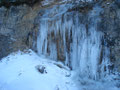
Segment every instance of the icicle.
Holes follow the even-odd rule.
[[[80,22],[80,17],[78,12],[72,13],[68,13],[64,14],[60,17],[55,19],[45,19],[41,20],[40,25],[40,29],[37,44],[38,52],[41,56],[41,54],[48,56],[48,57],[56,60],[57,59],[65,59],[63,60],[62,60],[65,64],[66,65],[72,68],[72,70],[76,70],[81,77],[86,77],[97,80],[98,79],[104,77],[109,72],[108,68],[109,60],[108,54],[109,52],[108,48],[106,48],[104,49],[104,53],[105,53],[102,58],[102,63],[98,63],[100,62],[100,59],[102,48],[101,42],[103,37],[102,33],[96,29],[96,25],[98,18],[94,18],[96,14],[94,12],[96,11],[93,11],[88,19],[90,18],[94,21],[90,21],[93,23],[91,23],[88,28],[88,23],[86,22],[85,24],[81,23]],[[106,70],[103,69],[106,68]]]

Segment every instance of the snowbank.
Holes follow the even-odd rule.
[[[32,51],[25,53],[18,51],[20,52],[14,53],[12,54],[3,59],[2,60],[0,63],[0,90],[77,90],[77,89],[73,82],[71,82],[71,79],[67,76],[69,73],[69,71],[65,70],[66,69],[58,66],[62,65],[61,66],[63,65],[59,63],[58,64],[53,61],[42,58],[41,58],[36,54]],[[45,68],[45,73],[40,73],[35,67],[39,65],[40,66],[44,66]],[[67,70],[67,67],[66,68]]]
[[[1,60],[3,61],[0,61],[0,90],[119,90],[119,88],[115,87],[113,81],[112,83],[110,82],[108,83],[102,82],[103,83],[99,82],[90,80],[80,79],[79,80],[75,78],[75,73],[70,71],[69,68],[66,67],[62,64],[58,62],[46,59],[42,57],[40,57],[35,53],[32,51],[30,50],[26,52],[21,52],[21,51],[14,53],[13,53],[6,57]],[[41,70],[43,71],[40,71]]]

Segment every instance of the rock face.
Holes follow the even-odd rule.
[[[103,7],[103,11],[101,13],[101,22],[99,23],[100,27],[98,29],[105,33],[105,38],[108,44],[108,46],[110,49],[110,58],[113,63],[114,63],[114,67],[118,68],[119,72],[120,70],[120,6],[119,8],[120,3],[119,0],[113,1],[114,0],[109,0],[107,1],[102,3],[101,6]]]
[[[39,21],[40,17],[43,13],[45,8],[50,8],[55,4],[57,4],[58,5],[63,3],[64,5],[64,2],[60,2],[55,0],[46,1],[47,0],[37,0],[38,1],[36,4],[36,0],[8,0],[5,3],[5,0],[0,0],[0,44],[0,58],[1,58],[7,55],[12,52],[19,50],[23,50],[29,48],[31,48],[37,51],[36,46],[36,41],[38,33],[39,27]],[[110,58],[113,63],[115,68],[118,68],[118,71],[120,71],[120,1],[118,0],[99,0],[101,1],[93,0],[96,2],[92,3],[84,3],[74,7],[74,8],[69,9],[68,12],[75,11],[79,11],[84,16],[85,13],[87,13],[92,10],[93,7],[97,5],[102,8],[101,12],[100,13],[100,17],[101,19],[99,23],[97,23],[97,29],[103,32],[105,36],[105,40],[108,44],[107,45],[110,49]],[[56,41],[58,45],[57,46],[57,50],[59,51],[58,58],[59,59],[63,61],[64,61],[64,53],[60,53],[62,52],[61,46],[62,48],[62,42],[60,38],[63,38],[58,36],[58,37]],[[51,33],[51,38],[54,39],[54,35],[52,34]],[[46,3],[45,3],[41,1],[45,1]],[[82,18],[83,20],[81,21],[84,21],[84,18]],[[66,42],[69,43],[69,40]]]
[[[15,6],[23,4],[32,5],[37,2],[41,0],[0,0],[0,6],[4,6],[8,8],[9,6],[10,8],[12,4],[13,5]]]
[[[23,50],[27,48],[27,46],[30,47],[31,47],[31,43],[33,43],[33,39],[32,37],[33,33],[31,32],[35,32],[37,27],[36,28],[37,24],[34,23],[34,20],[37,14],[38,13],[36,11],[33,11],[32,8],[26,5],[22,5],[20,6],[12,6],[8,9],[4,7],[1,7],[0,10],[0,14],[1,12],[0,17],[0,58],[1,58],[12,52],[21,49],[19,50]],[[35,12],[36,12],[37,13],[33,13]],[[29,43],[29,46],[28,45]]]
[[[49,6],[49,4],[44,6],[41,2],[36,3],[32,3],[32,6],[29,5],[27,1],[32,2],[35,2],[36,0],[10,0],[6,1],[4,6],[4,4],[1,4],[5,1],[3,0],[1,0],[0,5],[0,59],[5,56],[11,53],[12,52],[19,50],[22,50],[30,48],[33,49],[33,47],[35,51],[37,51],[35,47],[36,47],[36,42],[35,42],[37,38],[37,32],[39,29],[39,13],[41,9],[45,9],[44,8]],[[5,6],[7,5],[6,3],[11,3],[12,1],[12,4],[8,4],[10,5],[9,8]],[[17,6],[15,5],[14,4],[14,3],[18,3]],[[43,0],[38,0],[36,1],[41,1]],[[20,3],[23,2],[25,3]],[[44,5],[44,2],[43,3]]]
[[[7,55],[11,52],[10,47],[11,46],[7,43],[11,41],[10,40],[8,36],[0,35],[0,50],[1,54],[0,52],[0,58],[1,58]]]

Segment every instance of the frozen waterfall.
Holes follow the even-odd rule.
[[[37,42],[37,49],[39,54],[41,55],[45,55],[45,56],[55,60],[61,60],[66,65],[70,67],[71,69],[76,71],[80,77],[86,77],[97,80],[98,79],[102,78],[109,74],[109,63],[110,65],[109,56],[109,49],[106,44],[103,33],[97,30],[97,22],[99,21],[99,17],[97,16],[99,13],[99,8],[96,8],[87,15],[86,14],[84,15],[76,11],[71,12],[67,12],[61,11],[61,8],[59,7],[56,8],[51,10],[51,14],[44,16],[40,19],[40,28],[38,37]],[[62,14],[59,12],[63,12]],[[54,13],[58,12],[57,13],[57,14]]]

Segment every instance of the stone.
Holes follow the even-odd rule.
[[[9,37],[10,36],[5,36],[0,34],[0,58],[1,58],[7,55],[11,52],[11,47],[10,46],[12,42]]]
[[[98,23],[98,30],[102,31],[103,32],[104,32],[105,39],[107,43],[107,45],[110,49],[110,59],[114,64],[114,68],[115,68],[119,69],[117,70],[120,71],[120,65],[118,64],[120,61],[120,43],[119,45],[120,41],[120,9],[114,1],[110,0],[106,1],[111,3],[110,4],[108,7],[107,5],[103,8],[103,12],[102,10],[100,17],[101,15],[101,21],[102,22]]]
[[[46,68],[44,66],[38,65],[34,68],[38,69],[36,70],[42,74],[47,73],[46,70]]]
[[[0,41],[1,45],[0,43],[1,50],[0,51],[3,51],[1,52],[0,53],[0,59],[5,56],[12,52],[19,50],[29,49],[28,48],[30,47],[31,49],[33,45],[33,41],[37,38],[31,38],[34,36],[32,35],[37,36],[36,33],[38,29],[38,27],[34,21],[38,14],[38,10],[37,10],[33,8],[34,10],[33,12],[32,8],[27,5],[21,5],[19,6],[12,6],[8,9],[9,8],[1,7],[0,10],[0,33],[1,39],[0,37],[1,43]]]
[[[0,6],[4,6],[8,8],[12,6],[15,6],[23,4],[32,5],[37,2],[42,0],[0,0]]]

